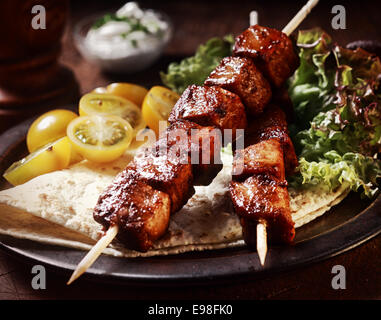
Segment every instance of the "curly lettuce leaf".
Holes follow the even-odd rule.
[[[343,156],[332,150],[324,155],[325,158],[320,158],[319,162],[313,161],[307,161],[304,157],[300,158],[300,175],[295,177],[291,184],[299,186],[308,184],[313,185],[322,184],[333,190],[346,182],[353,191],[362,190],[362,195],[371,198],[378,194],[377,179],[381,177],[381,169],[380,162],[376,161],[372,158],[364,156],[358,153],[347,153]]]
[[[180,94],[191,84],[202,85],[206,79],[213,70],[220,62],[222,58],[231,55],[234,39],[232,35],[228,35],[223,38],[213,38],[209,40],[204,44],[200,45],[195,54],[196,55],[183,59],[180,63],[173,62],[168,67],[167,73],[162,72],[160,73],[162,81],[164,84],[179,94]]]

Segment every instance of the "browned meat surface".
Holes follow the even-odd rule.
[[[154,189],[147,184],[131,176],[127,171],[123,171],[114,181],[112,185],[105,190],[100,197],[93,213],[95,221],[103,225],[106,229],[111,225],[117,224],[119,228],[118,238],[129,248],[145,252],[151,247],[153,242],[165,233],[168,225],[170,213],[170,199],[168,194]]]
[[[256,224],[265,220],[269,236],[271,242],[284,242],[289,243],[293,240],[295,233],[293,221],[291,217],[289,202],[289,197],[287,189],[287,184],[285,180],[280,180],[264,175],[255,175],[242,182],[232,181],[230,185],[230,195],[236,212],[240,219],[242,225],[245,241],[248,245],[256,247]]]
[[[205,86],[219,86],[232,92],[239,96],[246,107],[247,111],[253,115],[257,115],[261,113],[270,100],[272,95],[270,86],[268,82],[262,74],[257,68],[251,59],[240,57],[225,57],[221,62],[205,81]]]
[[[285,114],[279,107],[272,105],[261,116],[254,119],[250,120],[250,125],[245,133],[245,145],[250,145],[258,143],[258,142],[270,139],[278,139],[282,143],[284,151],[286,173],[289,175],[293,174],[298,164],[297,158],[292,141],[289,136]]]
[[[275,139],[269,139],[250,146],[242,150],[238,150],[235,155],[233,165],[233,179],[239,181],[251,176],[259,174],[268,174],[280,180],[285,180],[285,172],[282,146],[279,140]]]
[[[293,43],[287,35],[277,30],[256,25],[250,27],[237,37],[235,43],[233,50],[233,55],[253,58],[257,67],[260,68],[266,77],[275,87],[279,87],[283,85],[287,78],[291,76],[299,65],[299,59],[294,50]]]
[[[293,104],[289,95],[286,87],[284,86],[283,86],[274,90],[273,89],[273,94],[272,101],[269,103],[279,106],[284,112],[286,116],[287,123],[291,123],[294,121],[294,117],[295,117]]]
[[[181,120],[186,120],[194,122],[202,126],[214,126],[220,129],[238,129],[245,128],[247,124],[244,106],[237,95],[219,87],[203,87],[194,85],[190,85],[184,92],[179,100],[174,107],[169,117],[168,121],[171,123]]]
[[[186,120],[174,122],[168,127],[166,136],[168,148],[173,152],[186,153],[190,158],[190,163],[192,163],[194,176],[194,184],[204,185],[210,183],[215,174],[222,168],[220,157],[220,152],[222,140],[221,132],[214,127],[208,126],[204,127],[192,122]],[[163,145],[165,149],[164,140],[163,138]],[[186,133],[186,138],[184,137],[184,133]]]
[[[164,155],[159,152],[152,153],[146,156],[137,157],[127,166],[126,170],[129,171],[145,183],[151,186],[155,189],[164,192],[168,194],[171,200],[171,213],[178,211],[186,202],[193,193],[193,181],[192,166],[189,159],[182,158],[167,152]]]

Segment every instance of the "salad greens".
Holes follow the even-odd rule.
[[[345,182],[355,191],[361,190],[363,195],[371,197],[378,193],[377,180],[381,175],[381,163],[377,157],[381,149],[381,97],[380,93],[381,65],[380,60],[362,49],[350,50],[332,44],[329,36],[320,29],[299,32],[297,44],[300,50],[301,65],[289,83],[289,93],[294,105],[296,116],[296,123],[290,128],[299,158],[300,164],[300,174],[292,178],[291,183],[295,185],[323,183],[332,189]]]
[[[223,38],[216,37],[209,40],[206,43],[199,46],[194,56],[183,59],[180,63],[175,62],[171,63],[168,67],[167,73],[161,72],[161,78],[163,83],[174,91],[180,94],[191,84],[202,85],[206,79],[213,70],[220,62],[223,57],[231,55],[232,44],[234,43],[234,39],[232,35],[228,35]]]

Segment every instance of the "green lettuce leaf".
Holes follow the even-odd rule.
[[[297,40],[297,45],[299,49],[300,61],[300,65],[289,83],[289,92],[295,108],[295,123],[290,129],[292,134],[304,129],[308,128],[310,122],[319,112],[329,110],[335,107],[333,103],[334,98],[331,94],[334,86],[334,71],[326,66],[333,63],[329,58],[332,60],[330,48],[331,48],[331,38],[319,28],[305,31],[300,31]]]
[[[198,85],[202,85],[206,79],[213,70],[220,62],[222,58],[231,55],[232,45],[234,43],[234,39],[232,35],[228,35],[223,38],[216,37],[209,40],[204,44],[200,45],[195,54],[195,55],[184,59],[178,63],[176,62],[171,63],[168,67],[167,73],[162,72],[160,73],[162,81],[165,85],[180,94],[190,85],[194,84]]]
[[[300,158],[299,163],[300,175],[294,177],[290,184],[299,188],[302,185],[317,185],[322,184],[333,190],[344,183],[348,183],[349,187],[354,191],[362,190],[362,195],[370,198],[378,193],[377,179],[381,177],[381,168],[379,160],[375,162],[373,158],[364,156],[358,153],[347,153],[341,157],[337,152],[332,150],[324,155],[325,158],[320,158],[319,162],[313,161],[307,161],[304,157]]]

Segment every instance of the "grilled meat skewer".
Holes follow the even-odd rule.
[[[291,56],[289,45],[290,40],[284,35],[269,28],[261,27],[262,32],[251,53],[256,52],[256,64],[252,63],[251,57],[226,57],[206,81],[203,87],[191,86],[187,89],[174,107],[169,118],[170,126],[154,145],[141,156],[136,158],[115,180],[113,184],[102,193],[94,211],[94,218],[106,228],[116,224],[119,226],[118,238],[129,247],[141,251],[148,251],[154,241],[164,234],[169,222],[170,214],[180,209],[193,193],[193,185],[198,182],[198,178],[207,176],[204,172],[216,167],[214,163],[215,152],[220,146],[212,129],[232,129],[233,133],[238,129],[244,129],[247,123],[245,110],[252,115],[258,115],[264,110],[271,97],[270,84],[255,65],[259,62],[272,84],[278,86],[281,78],[285,81],[285,72],[274,69],[274,61],[269,58],[276,47],[276,62],[290,64],[290,57],[295,59],[292,65],[296,66],[298,62],[297,56]],[[181,155],[169,151],[176,145],[177,139],[167,139],[177,128],[186,128],[186,143],[180,143],[183,150]],[[270,138],[275,134],[286,145],[288,141],[282,130],[282,122],[268,133],[264,126],[259,138],[265,137]],[[216,148],[205,150],[197,137],[195,142],[190,133],[194,128],[207,129],[203,137],[210,141],[208,145]],[[191,165],[189,159],[195,150],[201,153],[207,152],[208,164],[199,163]],[[252,33],[245,31],[237,40],[236,48],[247,48],[244,43],[253,44]],[[283,49],[288,54],[282,62],[280,53]],[[237,54],[246,54],[244,50],[239,51],[235,49]],[[257,46],[260,41],[264,42],[264,46]],[[273,125],[270,120],[267,125]],[[159,150],[166,151],[162,154]],[[288,201],[284,196],[284,202]]]
[[[286,177],[286,167],[292,173],[297,163],[297,159],[292,144],[289,139],[284,112],[279,108],[271,105],[258,120],[255,132],[252,132],[251,137],[254,144],[236,152],[233,164],[232,181],[229,189],[233,205],[242,225],[245,242],[251,247],[255,247],[257,239],[256,231],[258,223],[265,224],[270,236],[270,241],[291,243],[295,234],[293,221],[291,217]]]

